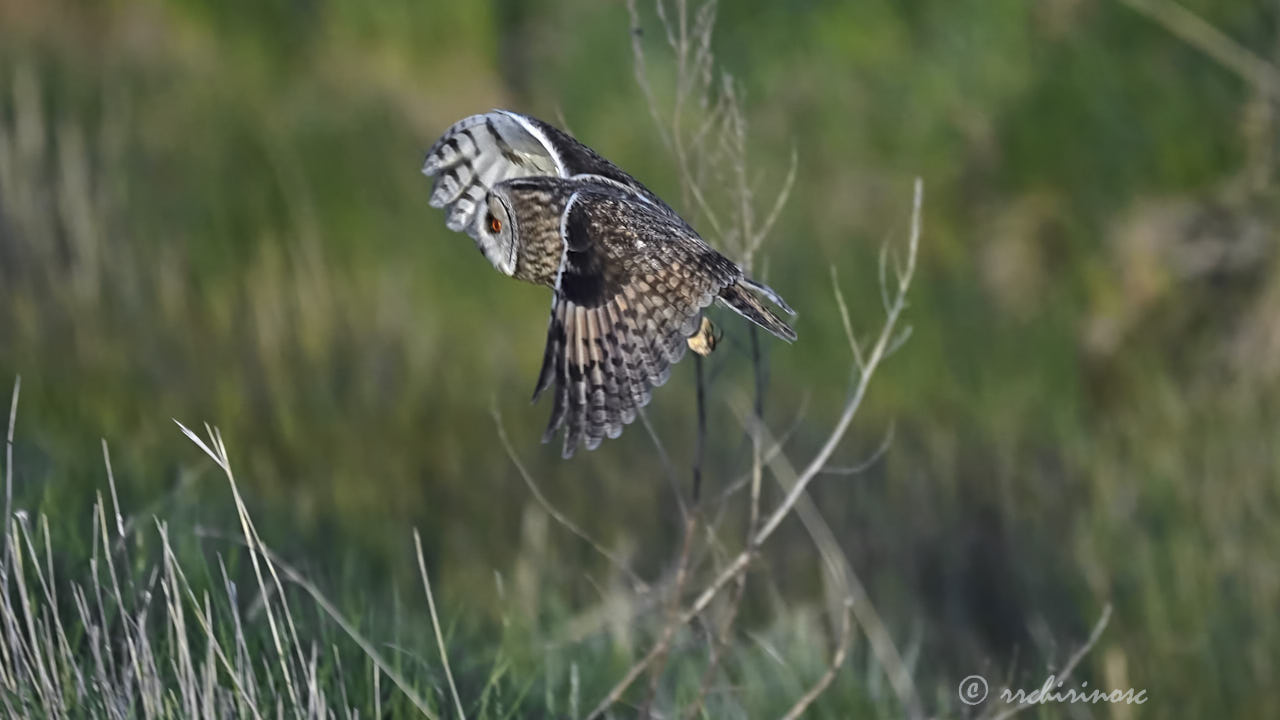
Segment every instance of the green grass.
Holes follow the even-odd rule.
[[[395,600],[389,621],[349,587],[336,602],[269,549],[241,501],[227,452],[215,430],[208,438],[187,434],[223,470],[244,535],[178,527],[160,518],[137,516],[115,504],[116,488],[104,442],[108,486],[93,505],[91,547],[85,555],[57,545],[47,517],[17,513],[9,535],[0,600],[0,694],[8,715],[28,717],[355,717],[455,717],[447,688],[450,682],[419,601]],[[560,640],[544,634],[539,618],[521,617],[513,606],[497,638],[465,638],[449,623],[448,646],[468,718],[580,717],[649,637],[647,623],[626,621],[604,636]],[[827,628],[811,611],[799,610],[777,624],[753,631],[723,660],[722,671],[737,682],[713,687],[703,710],[710,717],[751,717],[782,712],[827,669]],[[814,706],[815,717],[896,716],[897,710],[870,657],[859,653],[840,670],[845,682]],[[700,634],[683,630],[674,644],[668,682],[660,685],[656,707],[680,708],[696,696],[706,661]],[[622,592],[617,600],[625,605],[644,601]],[[387,634],[392,640],[375,643],[373,633]]]

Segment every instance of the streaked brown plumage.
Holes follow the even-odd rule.
[[[552,414],[543,439],[547,441],[564,426],[563,456],[569,457],[580,443],[593,450],[604,437],[617,437],[650,400],[652,388],[663,384],[687,347],[686,340],[699,332],[703,310],[717,300],[784,340],[793,341],[796,334],[757,298],[757,292],[794,315],[775,292],[747,278],[741,268],[706,244],[678,214],[635,179],[566,134],[538,120],[504,110],[468,117],[456,124],[429,150],[423,173],[436,177],[430,204],[446,209],[448,227],[469,233],[490,262],[504,274],[553,288],[554,296],[543,360],[533,399],[554,385]]]

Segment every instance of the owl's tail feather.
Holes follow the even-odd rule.
[[[759,300],[751,291],[759,292],[785,312],[794,317],[795,313],[778,294],[768,287],[745,278],[736,283],[727,287],[720,292],[719,299],[732,310],[784,341],[793,342],[798,338],[796,332]]]

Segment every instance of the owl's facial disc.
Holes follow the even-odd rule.
[[[474,237],[478,247],[495,268],[504,274],[510,276],[515,272],[517,249],[512,218],[504,200],[495,193],[489,193],[482,211],[477,216]]]

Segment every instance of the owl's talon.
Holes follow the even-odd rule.
[[[709,356],[714,350],[721,336],[720,332],[707,317],[703,316],[698,331],[685,340],[692,351],[704,357]]]

